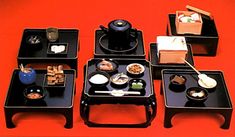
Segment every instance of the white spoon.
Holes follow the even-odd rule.
[[[210,77],[209,77],[205,74],[200,73],[199,71],[194,68],[191,64],[184,59],[183,59],[187,65],[188,64],[195,72],[196,70],[196,72],[198,75],[199,81],[198,79],[198,84],[202,87],[209,89],[216,87],[217,83],[218,82],[214,79]]]

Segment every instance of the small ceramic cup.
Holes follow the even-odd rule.
[[[25,73],[27,72],[19,71],[19,78],[20,82],[26,85],[28,85],[34,83],[36,80],[36,73],[34,69],[30,68],[29,71],[30,72]]]

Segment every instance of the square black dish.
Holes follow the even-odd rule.
[[[120,87],[118,88],[113,86],[110,81],[106,86],[102,87],[95,87],[90,84],[88,77],[91,73],[97,72],[97,67],[96,63],[100,61],[100,59],[93,59],[88,61],[88,62],[84,68],[85,69],[84,73],[84,87],[81,99],[80,110],[80,114],[83,119],[88,126],[99,127],[146,127],[150,125],[156,114],[156,102],[151,73],[151,69],[150,64],[148,61],[141,59],[116,59],[112,61],[116,61],[119,64],[118,69],[115,73],[110,74],[111,77],[117,74],[118,73],[122,72],[128,76],[130,80],[137,78],[128,74],[126,68],[129,64],[133,63],[137,63],[143,65],[145,68],[143,75],[138,76],[138,78],[143,80],[146,82],[145,89],[144,91],[139,91],[142,93],[138,95],[131,95],[115,96],[111,94],[100,94],[95,92],[101,90],[106,91],[120,90],[132,92],[134,90],[130,90],[128,83],[126,86]],[[89,120],[89,115],[90,105],[94,105],[96,104],[127,104],[144,105],[146,110],[146,122],[138,124],[102,124],[93,122]]]
[[[229,94],[226,85],[223,74],[221,71],[200,71],[200,72],[205,74],[214,79],[217,81],[217,86],[213,89],[209,89],[208,92],[208,96],[206,101],[200,103],[191,101],[186,97],[186,93],[187,89],[194,87],[200,87],[198,84],[198,80],[197,73],[191,70],[175,70],[167,69],[162,71],[162,79],[163,79],[162,83],[161,92],[163,92],[164,96],[165,104],[165,110],[164,127],[168,128],[172,127],[171,120],[174,115],[178,113],[185,112],[201,112],[216,113],[221,114],[224,118],[225,120],[221,128],[226,129],[228,129],[230,125],[230,122],[233,108]],[[185,77],[186,78],[185,89],[180,91],[175,91],[169,87],[170,85],[170,77],[173,75],[180,75]]]
[[[177,34],[176,30],[175,21],[175,14],[169,14],[168,17],[167,32],[166,32],[168,36],[183,36],[186,38],[186,42],[192,45],[193,54],[195,55],[208,56],[216,56],[217,49],[218,43],[219,38],[215,23],[215,21],[204,18],[202,18],[203,22],[202,30],[201,35],[183,34]]]
[[[137,31],[137,37],[134,43],[132,44],[137,44],[137,46],[133,51],[126,53],[116,53],[108,52],[101,47],[102,42],[105,47],[108,43],[108,40],[104,31],[102,30],[96,30],[95,33],[95,46],[94,57],[97,58],[135,58],[144,59],[145,57],[145,51],[143,42],[143,38],[142,33],[141,31]]]
[[[157,54],[158,54],[157,45],[158,44],[152,43],[150,44],[149,59],[152,67],[152,71],[153,79],[160,79],[162,78],[161,73],[162,70],[165,69],[190,69],[190,67],[186,64],[161,64],[157,63],[159,62],[158,59],[159,61]],[[186,61],[187,61],[192,65],[194,66],[193,55],[191,48],[191,46],[189,45],[187,45],[188,49],[187,58],[186,56]]]
[[[50,43],[48,44],[47,55],[53,57],[51,56],[58,57],[63,56],[67,56],[68,50],[68,46],[69,48],[68,43]],[[59,49],[60,49],[61,45],[62,46],[64,47],[63,51],[55,51]],[[53,47],[54,45],[54,49]]]
[[[45,70],[36,70],[36,82],[32,84],[33,85],[35,85],[43,87],[45,91],[46,95],[44,99],[40,100],[40,102],[33,102],[26,100],[26,99],[23,94],[26,88],[30,87],[31,85],[26,85],[22,84],[19,80],[18,74],[20,70],[16,69],[13,73],[12,77],[7,96],[5,102],[4,108],[7,128],[14,128],[15,124],[13,123],[12,118],[16,113],[23,112],[53,112],[61,114],[65,116],[66,120],[65,128],[72,128],[73,124],[73,104],[75,88],[75,70],[64,70],[64,72],[66,76],[66,84],[62,94],[58,97],[59,96],[51,96],[51,92],[57,93],[57,89],[52,89],[54,88],[46,89],[48,88],[43,86],[45,75],[48,72]]]
[[[79,41],[78,39],[79,31],[75,29],[59,29],[59,36],[58,40],[54,43],[49,41],[46,36],[46,29],[25,29],[23,33],[23,34],[19,51],[17,59],[18,61],[18,65],[23,64],[24,66],[28,64],[36,68],[37,64],[42,64],[40,65],[47,64],[65,64],[71,68],[77,70],[78,55],[77,53],[79,49]],[[64,57],[62,53],[62,56],[50,56],[51,55],[48,51],[48,45],[52,44],[56,44],[57,43],[67,43],[67,53]],[[40,42],[39,45],[33,45],[28,43],[29,38],[33,39],[39,38]],[[38,48],[34,48],[33,46],[38,46]],[[48,57],[48,52],[49,54],[49,56]]]

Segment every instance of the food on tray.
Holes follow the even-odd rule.
[[[174,76],[171,80],[172,83],[176,84],[181,85],[185,84],[186,80],[183,76],[175,75]]]
[[[146,86],[146,82],[144,80],[140,79],[131,79],[129,82],[129,87],[134,90],[141,90],[145,88]]]
[[[200,103],[205,102],[203,101],[207,100],[208,96],[208,91],[202,88],[198,87],[192,87],[188,89],[187,89],[186,93],[186,97],[191,101],[197,102]]]
[[[38,99],[42,98],[42,95],[38,93],[29,93],[28,95],[27,93],[27,98],[32,99]]]
[[[207,76],[208,75],[203,74],[199,74],[198,77],[199,77],[198,84],[202,87],[209,89],[216,87],[217,83],[215,79],[212,78]]]
[[[158,52],[157,57],[158,55],[158,62],[162,64],[184,64],[184,62],[181,58],[185,59],[187,55],[188,50],[186,42],[185,37],[175,36],[158,36],[157,39],[157,46]]]
[[[96,84],[103,84],[107,82],[108,82],[108,78],[105,76],[101,74],[96,74],[92,76],[89,80],[91,83]]]
[[[193,13],[188,15],[183,13],[179,13],[179,14],[178,18],[180,22],[186,23],[190,23],[201,22],[200,17],[201,16],[197,13]]]
[[[27,41],[29,44],[37,44],[41,43],[41,38],[40,37],[36,35],[33,35],[29,37]]]
[[[63,70],[63,66],[61,65],[57,66],[48,66],[47,69],[47,84],[50,85],[59,85],[64,84],[65,78],[65,76]]]
[[[66,46],[64,45],[52,45],[50,50],[55,53],[55,54],[64,52],[66,50]]]
[[[46,95],[44,88],[40,86],[36,85],[31,85],[33,86],[30,86],[26,88],[25,89],[23,93],[25,98],[28,100],[39,100],[43,99]]]
[[[122,85],[127,83],[129,79],[127,75],[123,73],[119,73],[117,74],[112,76],[111,78],[111,82],[117,85]]]
[[[99,66],[98,66],[100,70],[107,71],[112,71],[114,68],[111,62],[110,61],[102,60],[99,64]]]
[[[198,91],[200,92],[193,90],[192,89],[189,93],[192,97],[201,98],[205,96],[205,95],[204,91]]]
[[[143,73],[145,69],[143,65],[136,63],[131,63],[133,64],[129,64],[127,67],[127,71],[132,74],[142,74]]]

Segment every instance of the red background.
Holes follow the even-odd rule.
[[[154,81],[157,100],[157,116],[148,128],[133,129],[123,128],[90,128],[85,125],[79,114],[79,104],[82,87],[83,67],[87,60],[93,57],[94,37],[94,31],[102,24],[106,26],[112,19],[121,18],[130,21],[135,28],[143,31],[146,52],[148,52],[150,42],[155,42],[156,36],[166,34],[167,14],[173,13],[177,10],[184,10],[187,4],[203,9],[213,13],[220,38],[216,57],[194,57],[195,65],[198,69],[209,70],[223,70],[232,101],[235,101],[235,88],[234,83],[235,71],[235,65],[233,60],[235,51],[234,45],[235,41],[233,34],[235,30],[235,16],[234,12],[235,0],[222,0],[218,1],[204,0],[205,1],[192,0],[188,1],[184,0],[147,0],[143,1],[131,0],[120,0],[116,1],[106,0],[68,0],[64,1],[54,0],[23,0],[19,1],[13,0],[0,0],[0,60],[1,64],[0,71],[1,82],[0,86],[0,136],[98,136],[102,137],[109,136],[157,136],[161,137],[168,136],[186,137],[190,136],[194,137],[207,136],[214,137],[218,136],[229,137],[235,137],[235,127],[234,118],[233,116],[229,130],[224,130],[219,127],[224,120],[216,114],[178,114],[173,119],[173,128],[167,129],[163,127],[164,111],[164,107],[163,96],[159,95],[160,83],[159,79]],[[65,120],[61,115],[42,114],[33,113],[35,114],[17,114],[14,118],[17,127],[13,129],[6,129],[3,107],[13,69],[17,67],[17,55],[20,44],[22,33],[25,28],[46,28],[52,26],[62,28],[76,28],[80,30],[79,39],[80,39],[79,66],[79,74],[76,82],[77,86],[77,93],[75,97],[74,108],[74,125],[72,129],[66,129],[63,127]],[[142,115],[142,111],[135,107],[127,106],[128,107],[112,106],[101,106],[103,107],[93,109],[92,117],[96,120],[102,119],[116,121],[126,120],[133,121],[138,121],[143,120]],[[118,114],[118,112],[124,112],[125,116]]]

